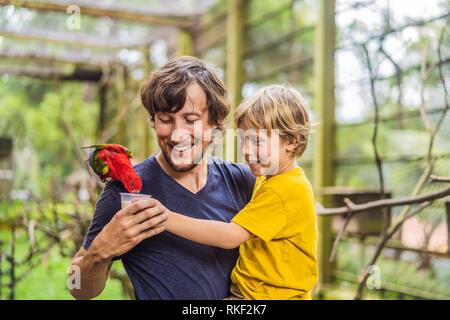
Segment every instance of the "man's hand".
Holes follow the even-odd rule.
[[[158,200],[151,198],[146,198],[142,199],[134,199],[130,205],[118,211],[110,221],[93,241],[92,245],[102,250],[101,258],[108,259],[124,254],[130,250],[145,239],[160,233],[166,229],[160,224],[167,219],[168,215],[166,208],[160,204]]]
[[[91,299],[99,295],[104,289],[112,263],[112,258],[124,254],[130,250],[143,240],[162,232],[165,228],[160,224],[167,219],[167,209],[160,204],[157,200],[149,198],[133,200],[132,204],[118,211],[111,220],[96,237],[87,251],[82,247],[74,258],[71,265],[80,267],[81,287],[70,289],[71,295],[77,299]]]

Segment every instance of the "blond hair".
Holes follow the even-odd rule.
[[[311,131],[311,126],[308,107],[300,93],[288,85],[271,85],[261,89],[249,99],[240,104],[236,110],[234,118],[235,122],[238,127],[245,124],[252,128],[265,129],[270,133],[274,129],[278,130],[280,137],[299,144],[297,148],[293,151],[293,156],[298,157],[302,155],[306,149],[308,142],[308,138]]]

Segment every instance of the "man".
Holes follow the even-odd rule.
[[[223,221],[228,221],[250,201],[255,178],[246,166],[218,160],[207,156],[206,151],[211,142],[214,130],[222,130],[224,120],[229,112],[225,87],[214,71],[198,59],[186,56],[172,60],[153,73],[150,81],[141,88],[142,103],[149,113],[161,151],[134,166],[143,183],[141,193],[150,194],[168,209],[193,217]],[[152,199],[140,200],[121,210],[119,192],[127,192],[122,184],[114,181],[108,184],[98,199],[91,224],[82,247],[72,260],[72,267],[78,267],[81,279],[80,287],[69,290],[76,299],[90,299],[99,295],[104,288],[113,261],[121,259],[133,285],[137,299],[222,299],[229,295],[230,274],[238,255],[237,249],[227,250],[195,243],[165,231],[158,225],[166,219],[165,208],[155,206]]]

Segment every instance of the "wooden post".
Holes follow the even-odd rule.
[[[328,207],[332,206],[332,200],[331,196],[320,195],[323,187],[334,185],[335,178],[334,165],[335,154],[334,109],[335,104],[334,89],[334,63],[335,41],[335,0],[320,0],[320,4],[318,20],[316,31],[316,41],[314,66],[315,78],[315,109],[318,125],[316,131],[314,169],[314,185],[317,195],[317,199],[324,207]],[[329,263],[329,258],[331,253],[333,238],[331,226],[331,217],[324,217],[318,216],[319,238],[318,249],[319,271],[319,278],[318,289],[319,293],[323,290],[323,285],[332,281],[334,265]]]
[[[139,113],[141,114],[141,118],[139,124],[141,132],[140,133],[140,137],[139,156],[140,160],[143,160],[149,156],[154,150],[154,132],[149,123],[149,114],[145,107],[141,106]],[[148,47],[143,50],[144,58],[143,68],[144,72],[144,84],[149,80],[150,74],[153,68],[150,58],[150,47]]]
[[[13,180],[14,171],[13,150],[13,143],[11,138],[4,137],[0,137],[0,202],[7,202],[11,199],[11,195]]]
[[[107,109],[107,95],[108,83],[103,83],[99,82],[98,85],[99,107],[99,114],[98,123],[97,136],[99,137],[106,126],[107,112],[106,107]],[[98,141],[98,143],[102,143],[102,141]]]
[[[190,55],[190,56],[194,55],[194,47],[193,34],[191,30],[183,28],[178,30],[178,38],[176,54],[178,56]]]
[[[115,85],[116,101],[115,116],[121,116],[122,111],[125,106],[126,101],[125,97],[126,83],[126,71],[125,66],[121,65],[117,65],[115,68]],[[115,136],[115,143],[126,145],[126,115],[122,115],[122,116],[117,123],[117,132]]]
[[[2,263],[3,259],[3,254],[0,254],[0,300],[2,300],[2,290],[3,284],[2,280],[3,278]],[[3,252],[3,242],[0,238],[0,253]]]
[[[246,45],[246,24],[249,0],[230,0],[229,2],[227,24],[227,57],[226,82],[230,99],[231,109],[230,115],[233,115],[236,108],[242,100],[242,90],[245,80],[245,71],[243,65],[244,54]],[[237,161],[237,137],[234,138],[234,161]]]
[[[446,201],[445,203],[446,207],[447,225],[447,239],[448,237],[447,246],[447,253],[450,254],[450,201]]]
[[[11,226],[10,257],[10,271],[9,269],[10,281],[9,287],[10,289],[9,300],[14,300],[15,298],[15,288],[17,284],[16,281],[16,274],[15,270],[16,266],[16,258],[15,254],[16,242],[16,221],[13,221]]]

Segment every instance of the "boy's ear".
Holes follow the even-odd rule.
[[[294,152],[299,145],[299,139],[298,137],[294,138],[295,137],[289,137],[288,139],[288,143],[286,147],[286,151],[289,152]]]

